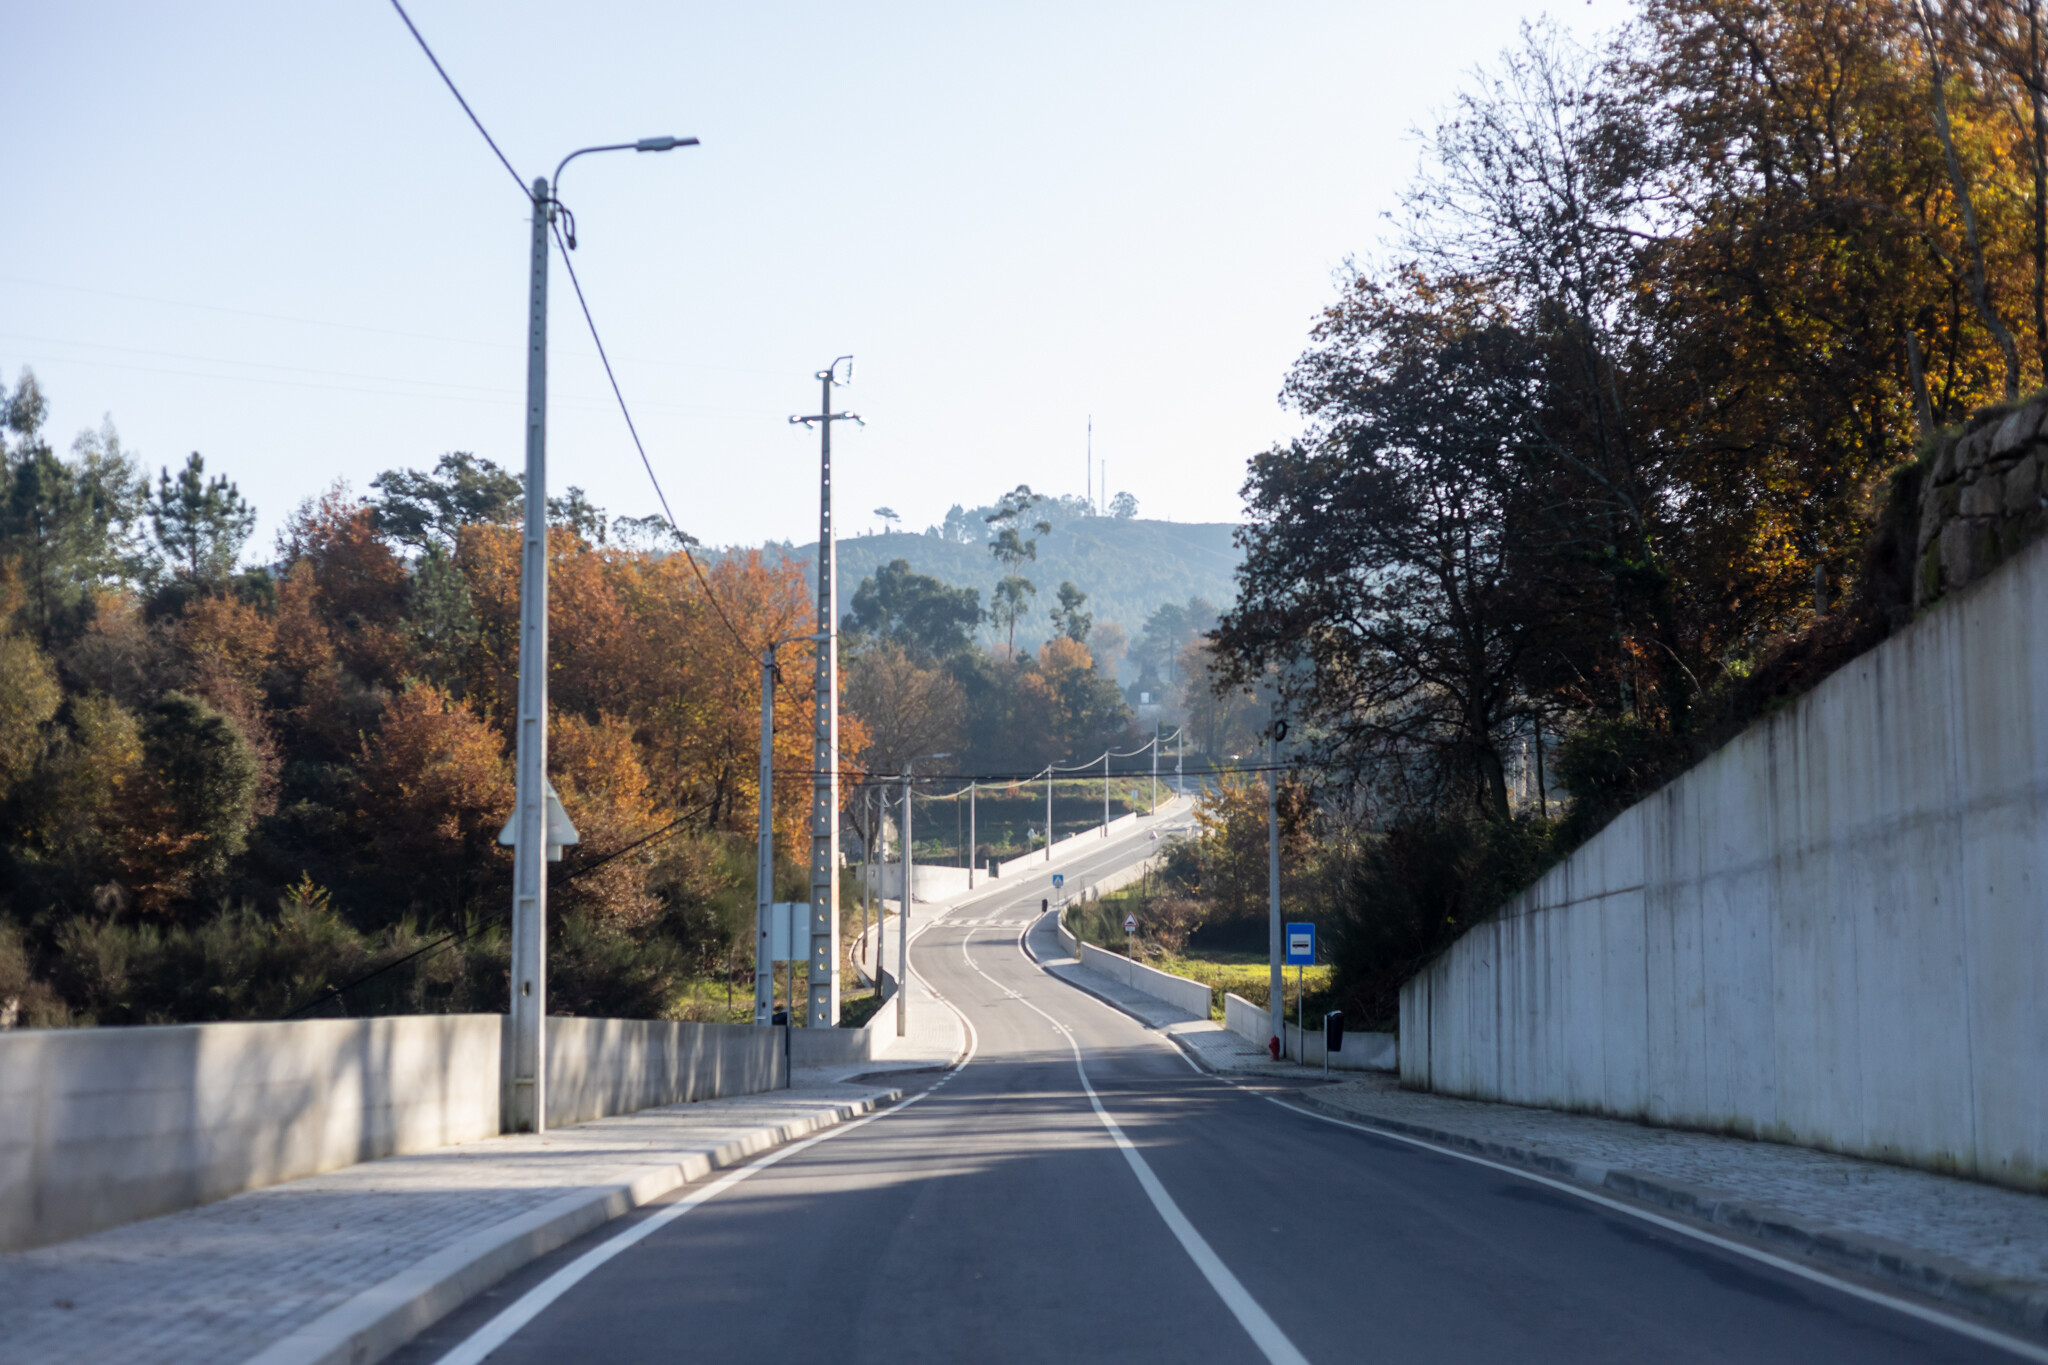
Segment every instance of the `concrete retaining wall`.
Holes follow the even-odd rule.
[[[561,1126],[652,1107],[782,1088],[787,1085],[781,1029],[738,1025],[581,1018],[550,1016],[546,1022],[548,1126]],[[510,1049],[509,1017],[503,1047]]]
[[[1327,1058],[1330,1070],[1398,1071],[1397,1034],[1376,1032],[1345,1032],[1342,1046]],[[1232,993],[1225,993],[1225,1027],[1260,1048],[1267,1047],[1271,1035],[1268,1011]],[[1305,1040],[1296,1025],[1288,1022],[1283,1046],[1287,1057],[1314,1066],[1325,1065],[1325,1042],[1320,1028],[1311,1027]]]
[[[1079,945],[1080,962],[1084,966],[1203,1019],[1209,1018],[1212,991],[1204,984],[1157,970],[1086,943]]]
[[[0,1251],[42,1245],[366,1160],[491,1136],[499,1133],[505,1017],[497,1015],[430,1015],[364,1019],[0,1032]],[[785,1083],[779,1029],[551,1017],[548,1021],[548,1122],[560,1124],[659,1104],[777,1088]]]
[[[1141,817],[1141,813],[1133,812],[1112,820],[1105,826],[1097,825],[1056,841],[1050,847],[997,863],[999,876],[1013,876],[1020,869],[1028,873],[1035,865],[1049,865],[1088,847],[1089,842],[1112,838],[1135,825]],[[1170,802],[1161,802],[1162,812],[1169,806]]]
[[[952,898],[968,891],[968,868],[912,863],[914,902],[933,902]],[[901,900],[902,863],[892,862],[879,865],[860,865],[857,877],[862,885],[871,885],[878,899]],[[988,886],[989,879],[984,872],[974,877],[975,890]]]
[[[2048,542],[2038,542],[1622,816],[1488,923],[1476,927],[1401,991],[1403,1081],[1445,1093],[1641,1118],[1651,1122],[1734,1132],[1957,1172],[2027,1188],[2048,1189],[2048,627]]]

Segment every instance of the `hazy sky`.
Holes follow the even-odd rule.
[[[870,422],[837,440],[842,536],[867,528],[885,503],[915,529],[1013,485],[1081,493],[1088,417],[1113,491],[1130,490],[1148,517],[1234,520],[1245,458],[1293,430],[1275,394],[1347,255],[1371,253],[1419,156],[1413,132],[1545,5],[1512,0],[1411,3],[774,4],[411,3],[408,10],[526,180],[578,146],[663,133],[700,136],[700,149],[580,159],[562,192],[581,225],[576,263],[654,462],[684,528],[715,544],[815,536],[815,439],[785,422],[818,402],[812,374],[840,352],[859,358],[845,402]],[[465,449],[520,467],[528,207],[385,3],[35,3],[8,6],[9,72],[0,89],[12,184],[0,226],[0,369],[35,368],[61,445],[106,414],[154,467],[198,449],[260,506],[263,553],[283,512],[340,477],[362,492],[377,472]],[[579,484],[615,515],[651,512],[654,503],[557,264],[552,319],[551,488]],[[1625,17],[1619,0],[1547,7],[1584,36]]]

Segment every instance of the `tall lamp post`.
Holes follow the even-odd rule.
[[[696,138],[652,137],[635,142],[589,147],[574,151],[557,165],[552,193],[548,179],[536,178],[532,191],[527,423],[522,556],[515,812],[499,839],[515,848],[510,1009],[514,1038],[505,1098],[509,1130],[539,1132],[545,1129],[545,862],[559,860],[561,846],[578,840],[546,780],[547,697],[546,356],[548,233],[560,204],[556,196],[565,165],[579,156],[604,151],[662,152],[698,143]]]

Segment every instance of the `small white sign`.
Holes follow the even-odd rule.
[[[808,961],[810,956],[809,902],[774,902],[770,908],[769,933],[769,960],[775,962]]]
[[[1123,922],[1124,931],[1128,934],[1133,934],[1139,926],[1133,914],[1127,914]]]

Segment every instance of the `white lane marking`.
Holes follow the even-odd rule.
[[[1394,1140],[1532,1181],[1875,1304],[2009,1352],[2026,1360],[2048,1365],[2048,1349],[1967,1319],[1859,1284],[1660,1215],[1579,1186],[1419,1138],[1303,1108],[1259,1091],[1230,1077],[1204,1071],[1182,1048],[1169,1043],[1174,1053],[1198,1073],[1282,1108],[1323,1122]],[[1060,981],[1029,949],[1026,930],[1017,943],[1041,973]],[[1130,1016],[1064,981],[1081,995],[1129,1021]]]
[[[1019,995],[1020,1002],[1051,1024],[1068,1043],[1081,1084],[1097,1116],[1125,1158],[1156,1211],[1201,1272],[1268,1361],[1276,1365],[1307,1365],[1307,1360],[1226,1265],[1178,1207],[1148,1163],[1104,1105],[1088,1078],[1081,1050],[1072,1033],[1053,1016]],[[962,958],[970,968],[998,989],[1006,989],[974,962],[968,951],[971,929],[961,941]]]
[[[959,1018],[967,1034],[967,1050],[932,1087],[888,1108],[775,1150],[693,1192],[588,1251],[535,1286],[438,1359],[436,1365],[477,1365],[588,1275],[675,1219],[766,1169],[817,1144],[905,1110],[937,1092],[967,1066],[978,1050],[978,1034],[965,1014],[934,993]]]

